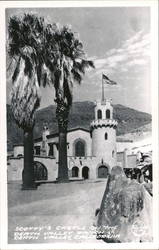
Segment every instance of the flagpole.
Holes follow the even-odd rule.
[[[104,101],[104,90],[103,77],[103,72],[102,74],[102,101]]]

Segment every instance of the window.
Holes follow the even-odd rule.
[[[106,119],[110,119],[110,110],[108,108],[106,111]]]
[[[102,119],[102,112],[103,111],[99,110],[97,112],[97,119]]]
[[[49,154],[47,155],[52,156],[54,155],[54,152],[53,143],[49,143],[48,146],[49,144]]]
[[[105,140],[109,139],[108,138],[108,134],[106,132],[105,134]]]
[[[35,155],[40,155],[40,146],[36,146],[34,147],[35,151]]]
[[[85,142],[80,140],[78,140],[75,144],[75,156],[80,157],[81,156],[85,156]]]

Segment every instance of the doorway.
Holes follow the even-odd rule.
[[[72,177],[78,177],[79,173],[79,171],[78,167],[74,166],[72,169]]]
[[[43,180],[47,180],[48,178],[48,174],[47,169],[41,162],[35,161],[34,164],[34,171],[35,181]]]
[[[99,165],[98,172],[98,178],[107,178],[108,176],[108,167],[104,166],[106,165],[101,165],[100,167]]]
[[[89,168],[85,166],[84,168],[83,166],[82,173],[82,177],[85,179],[89,179]]]

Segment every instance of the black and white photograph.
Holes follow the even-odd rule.
[[[157,97],[158,91],[156,67],[153,49],[154,40],[158,35],[155,31],[153,19],[158,4],[156,0],[138,4],[119,4],[115,1],[105,1],[105,4],[88,4],[59,3],[52,1],[51,5],[34,1],[8,5],[4,9],[4,19],[5,67],[3,89],[5,93],[6,141],[5,170],[6,210],[7,223],[6,236],[8,247],[21,249],[47,245],[54,249],[67,246],[78,248],[93,247],[93,249],[105,249],[111,247],[128,243],[142,248],[143,244],[152,244],[155,248],[157,227],[154,217],[158,219],[157,209],[158,203],[154,205],[158,200],[158,157],[157,146],[154,137],[158,135],[158,128],[154,131],[158,114]]]

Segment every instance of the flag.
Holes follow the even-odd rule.
[[[104,81],[104,83],[111,85],[116,85],[117,83],[109,79],[106,75],[102,74],[102,78]]]

